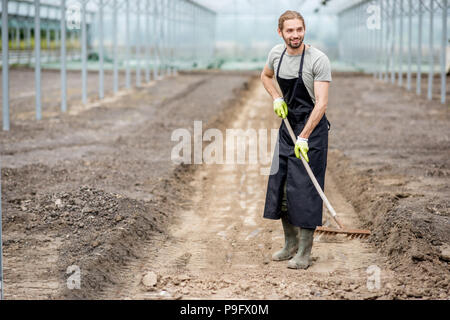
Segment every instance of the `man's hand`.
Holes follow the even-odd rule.
[[[300,159],[300,153],[309,164],[309,159],[307,153],[309,150],[308,141],[309,140],[304,138],[298,137],[295,146],[295,153],[296,157]]]
[[[275,113],[280,117],[284,119],[285,118],[287,117],[288,112],[288,108],[283,98],[278,98],[273,101],[273,105]]]
[[[266,64],[261,74],[261,80],[265,89],[269,93],[273,100],[273,104],[274,110],[277,115],[282,118],[286,118],[288,108],[282,97],[282,94],[278,90],[275,84],[274,79],[274,71],[267,66]]]

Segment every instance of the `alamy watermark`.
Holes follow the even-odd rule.
[[[366,21],[366,25],[369,30],[380,30],[381,28],[381,9],[379,5],[369,5],[366,11],[369,15],[369,16]]]
[[[367,276],[368,274],[367,283],[367,288],[369,291],[373,291],[378,290],[381,288],[381,269],[376,265],[370,265],[366,270]]]
[[[76,289],[80,289],[81,287],[81,274],[80,267],[76,265],[70,265],[66,270],[66,274],[69,274],[69,277],[68,277],[66,282],[67,286],[67,288],[71,290]]]
[[[65,14],[67,28],[70,30],[79,30],[81,27],[81,5],[79,1],[71,1],[67,6]]]
[[[215,128],[211,128],[203,132],[203,126],[202,121],[194,121],[193,137],[191,131],[185,128],[179,128],[173,131],[171,137],[171,141],[179,142],[172,148],[171,155],[171,159],[174,163],[195,164],[259,164],[266,167],[259,168],[262,175],[271,175],[277,173],[279,168],[278,157],[272,157],[273,154],[278,155],[278,146],[277,141],[279,129],[271,129],[270,132],[266,129],[226,129],[225,134],[220,130]],[[204,147],[203,142],[210,142]],[[272,158],[274,159],[271,166]]]

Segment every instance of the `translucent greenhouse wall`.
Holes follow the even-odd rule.
[[[283,43],[283,39],[277,34],[278,22],[278,18],[284,12],[277,12],[276,14],[268,15],[217,15],[217,22],[216,51],[216,58],[225,62],[225,66],[229,64],[234,64],[236,60],[242,62],[241,65],[246,65],[250,68],[260,69],[263,67],[270,49],[277,44]],[[336,15],[316,14],[313,13],[304,15],[306,27],[305,42],[327,52],[327,55],[333,60],[338,58],[338,19]]]
[[[370,0],[360,2],[342,11],[339,15],[339,27],[341,38],[339,45],[339,56],[341,60],[367,73],[373,73],[374,77],[402,86],[406,75],[406,86],[409,91],[412,87],[412,75],[416,75],[416,93],[420,95],[424,86],[422,82],[422,74],[427,74],[427,98],[432,100],[433,79],[436,74],[441,76],[441,101],[444,105],[446,98],[446,76],[450,70],[450,57],[448,13],[448,0]]]
[[[171,64],[178,68],[206,67],[214,61],[215,12],[189,0],[87,0],[66,0],[65,4],[66,10],[66,41],[68,68],[75,69],[80,68],[82,51],[82,25],[81,21],[84,6],[86,10],[87,46],[87,54],[90,62],[87,68],[95,69],[99,66],[94,62],[100,51],[101,38],[103,42],[104,68],[112,68],[115,35],[117,42],[117,56],[119,68],[125,66],[125,60],[132,66],[138,65],[139,61],[147,61],[152,67],[159,63]],[[13,1],[8,1],[10,50],[9,55],[9,64],[32,64],[34,60],[34,48],[35,8],[34,1]],[[40,16],[42,63],[44,67],[52,67],[59,68],[61,41],[61,0],[47,1],[40,1]],[[100,30],[100,13],[103,17],[102,30]],[[130,50],[127,56],[127,44]],[[113,20],[116,12],[117,20]]]
[[[61,112],[67,111],[67,69],[80,69],[82,80],[82,103],[87,104],[87,69],[99,71],[99,98],[104,99],[104,72],[108,69],[112,69],[114,74],[114,94],[118,91],[119,70],[125,70],[125,87],[138,86],[145,82],[174,74],[180,69],[207,68],[214,66],[214,53],[216,17],[215,12],[191,0],[27,0],[1,0],[2,70],[2,108],[3,130],[9,130],[9,65],[25,64],[35,69],[36,120],[42,119],[41,96],[41,68],[58,68],[61,72]],[[131,84],[131,72],[136,74],[136,84]]]

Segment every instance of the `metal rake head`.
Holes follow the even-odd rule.
[[[346,234],[347,238],[354,239],[365,239],[369,237],[370,233],[368,234],[362,233],[364,234],[360,234],[356,233],[358,234]]]
[[[364,239],[368,237],[372,233],[368,230],[352,229],[338,229],[322,226],[324,227],[317,227],[315,231],[316,235],[321,235],[332,236],[340,234],[344,235],[348,238],[353,239]]]

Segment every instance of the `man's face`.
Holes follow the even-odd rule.
[[[283,30],[278,29],[279,34],[284,40],[287,46],[293,49],[299,48],[303,42],[305,33],[305,29],[303,23],[300,19],[292,19],[284,21]]]

